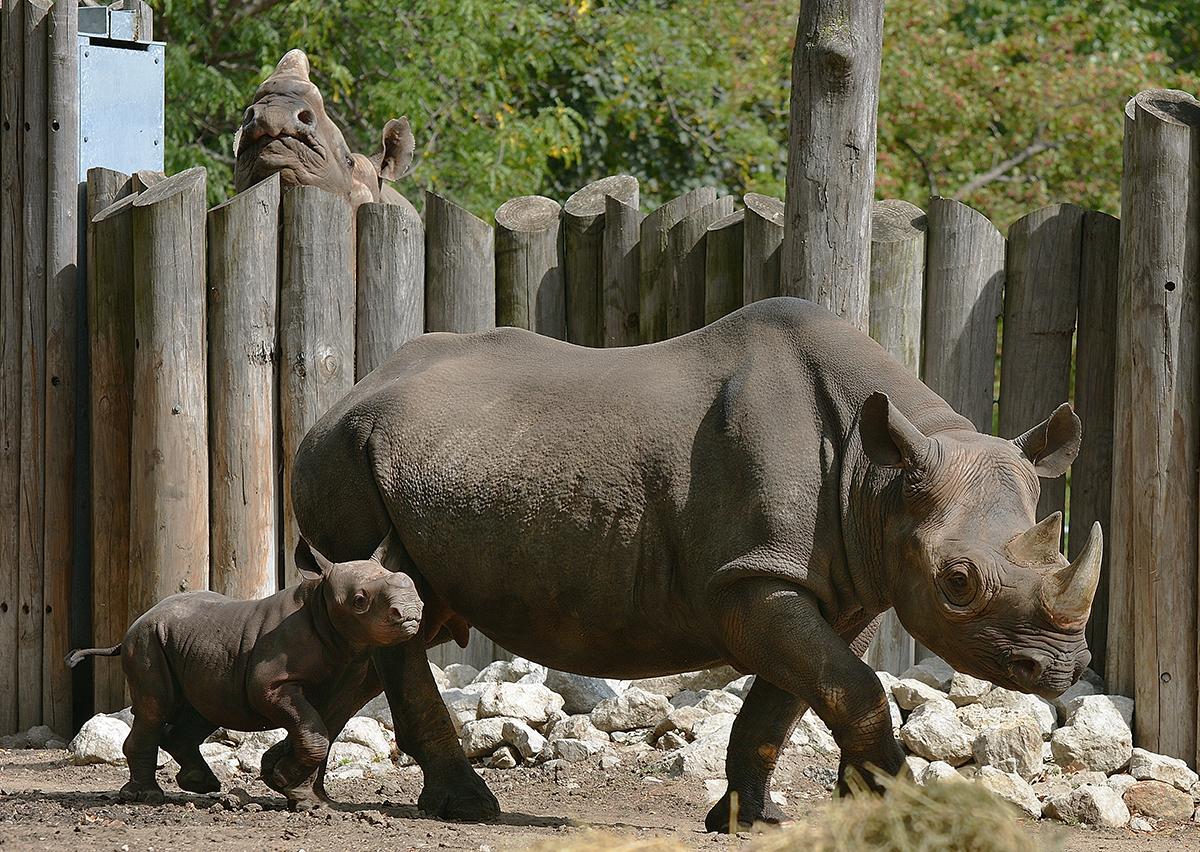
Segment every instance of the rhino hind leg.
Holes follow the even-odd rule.
[[[216,792],[221,789],[220,782],[199,751],[199,746],[215,730],[215,726],[202,717],[189,703],[168,727],[161,746],[180,764],[180,769],[175,778],[180,788],[186,791],[201,794]]]
[[[727,790],[705,817],[706,830],[726,833],[750,827],[757,823],[780,824],[787,820],[783,812],[769,797],[770,780],[776,764],[796,722],[809,706],[804,700],[771,684],[761,677],[756,677],[732,728],[726,760]]]
[[[122,649],[122,662],[130,693],[134,720],[122,748],[129,768],[130,780],[120,789],[119,798],[124,801],[160,804],[166,799],[156,779],[158,749],[162,742],[166,722],[177,714],[180,691],[152,626],[126,636]]]

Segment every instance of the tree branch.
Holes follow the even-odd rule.
[[[926,157],[919,152],[906,138],[900,138],[899,141],[901,145],[913,155],[924,172],[930,197],[934,197],[938,196],[938,188],[936,176],[933,171]]]
[[[999,163],[991,169],[976,175],[959,188],[955,195],[959,197],[967,196],[989,184],[1002,178],[1007,172],[1043,152],[1057,148],[1059,144],[1040,139],[1036,139],[1020,151]]]

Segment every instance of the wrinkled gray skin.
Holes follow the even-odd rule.
[[[730,794],[737,793],[740,823],[782,819],[767,795],[770,774],[797,718],[810,705],[834,732],[846,771],[899,773],[904,765],[880,682],[860,659],[882,611],[894,604],[906,628],[959,669],[1019,690],[1055,695],[1075,681],[1089,659],[1083,632],[1099,569],[1099,531],[1073,567],[1058,552],[1059,517],[1034,525],[1040,476],[1061,476],[1078,450],[1080,423],[1067,405],[1015,442],[981,434],[870,339],[811,302],[781,298],[755,303],[699,331],[663,343],[620,349],[587,349],[512,328],[472,335],[428,334],[409,343],[359,384],[309,432],[298,451],[293,482],[296,517],[305,537],[337,558],[350,558],[393,529],[403,546],[389,563],[503,647],[549,666],[590,675],[628,678],[660,675],[727,663],[758,676],[733,729],[727,757],[728,792],[707,816],[709,830],[729,830]],[[417,758],[426,775],[419,806],[441,816],[476,819],[498,814],[498,804],[464,757],[417,642],[375,654],[396,723],[398,747]]]
[[[347,198],[354,210],[364,202],[383,201],[404,207],[414,218],[419,218],[411,203],[384,181],[399,179],[410,171],[415,144],[407,118],[391,119],[383,129],[380,150],[370,157],[350,152],[341,131],[327,115],[321,93],[309,78],[309,61],[303,50],[293,49],[281,59],[272,75],[259,86],[234,139],[235,168],[234,181],[236,190],[240,192],[275,173],[280,173],[281,186],[315,186]]]
[[[131,695],[134,722],[123,747],[131,777],[119,793],[123,800],[162,803],[164,794],[155,779],[158,748],[163,747],[181,766],[176,780],[182,789],[199,793],[217,792],[221,785],[199,752],[199,746],[218,726],[246,732],[285,728],[289,736],[263,756],[263,782],[287,797],[292,808],[304,810],[327,798],[322,781],[328,749],[351,715],[382,690],[370,660],[370,650],[411,640],[418,632],[423,605],[409,576],[387,571],[380,562],[387,552],[382,547],[368,560],[333,564],[306,548],[296,550],[308,579],[264,599],[241,602],[207,591],[181,593],[164,599],[136,620],[117,647],[74,651],[66,661],[73,666],[86,656],[120,656]]]

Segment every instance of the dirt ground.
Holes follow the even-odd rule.
[[[483,852],[524,849],[539,844],[551,849],[591,828],[627,838],[669,838],[694,849],[748,849],[750,840],[703,833],[702,820],[707,809],[705,785],[698,779],[646,779],[635,769],[600,770],[579,767],[556,773],[545,769],[482,770],[505,810],[500,822],[489,824],[447,823],[419,816],[414,803],[421,787],[417,769],[399,770],[383,778],[330,781],[330,794],[341,803],[337,807],[300,815],[285,811],[282,799],[244,776],[222,777],[227,789],[241,784],[250,801],[239,806],[226,796],[232,810],[216,797],[180,793],[165,770],[159,774],[169,802],[161,806],[119,804],[114,792],[127,779],[123,768],[110,766],[72,766],[65,751],[0,751],[0,846],[5,849],[154,850],[194,849],[283,850],[467,849]],[[1200,850],[1200,828],[1192,824],[1165,828],[1151,835],[1122,830],[1069,829],[1044,822],[1030,825],[1030,851],[1043,848],[1056,831],[1066,837],[1066,849],[1110,852]],[[818,819],[828,800],[829,766],[780,766],[775,787],[787,797],[787,810],[799,819]]]

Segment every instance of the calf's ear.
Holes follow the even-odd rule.
[[[1031,462],[1038,476],[1045,478],[1055,478],[1065,473],[1079,452],[1082,432],[1081,422],[1069,403],[1062,403],[1049,418],[1012,441]]]
[[[302,536],[297,543],[294,556],[297,567],[302,575],[307,579],[319,579],[328,575],[331,571],[334,564],[308,543]]]
[[[371,559],[393,572],[399,572],[403,570],[404,566],[401,560],[402,546],[398,539],[394,528],[391,528],[386,536],[371,555]]]
[[[388,121],[383,130],[380,150],[370,158],[380,177],[387,180],[397,180],[406,175],[411,169],[415,147],[415,140],[406,116]]]
[[[901,411],[891,404],[887,394],[875,392],[864,401],[860,415],[859,426],[863,449],[870,460],[878,466],[892,468],[918,468],[926,459],[930,440],[913,425]]]

